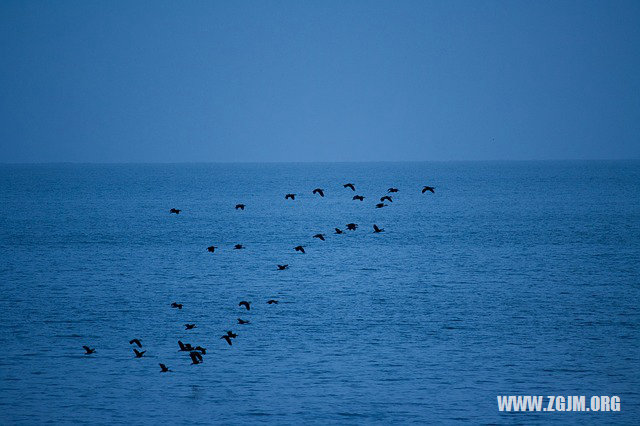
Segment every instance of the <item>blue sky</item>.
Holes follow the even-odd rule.
[[[0,2],[0,162],[364,161],[578,159],[640,158],[640,2],[610,1],[206,1],[163,2],[95,1],[5,1]]]

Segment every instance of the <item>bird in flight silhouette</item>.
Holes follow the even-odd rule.
[[[176,308],[181,310],[183,306],[183,305],[176,302],[172,302],[171,306],[172,308]]]
[[[216,247],[212,245],[212,246],[207,247],[207,251],[211,253],[213,253],[215,251]]]
[[[250,302],[244,301],[240,301],[242,302],[239,302],[238,306],[243,306],[247,309],[245,310],[250,310]]]
[[[159,365],[161,369],[161,373],[172,372],[165,364],[161,363],[159,363]]]
[[[235,209],[238,210],[238,209],[243,210],[245,209],[245,204],[236,204]]]
[[[388,193],[397,193],[399,190],[396,188],[392,187],[388,189]]]
[[[130,344],[136,344],[140,349],[142,346],[141,341],[139,339],[135,338],[129,341]]]
[[[355,186],[351,183],[347,183],[342,186],[345,188],[349,188],[353,191],[355,191]]]
[[[285,264],[283,265],[277,265],[279,271],[280,270],[284,270],[288,269],[289,264]]]
[[[88,355],[96,353],[96,350],[87,346],[83,346],[84,349],[86,353],[84,354],[87,355]]]
[[[226,335],[221,336],[220,340],[221,339],[225,339],[230,346],[232,345],[231,338],[230,336],[225,334]]]
[[[386,200],[390,202],[394,202],[393,201],[391,197],[387,195],[388,196],[384,196],[380,198],[380,201],[383,202]]]
[[[425,192],[430,191],[431,193],[435,193],[435,187],[428,186],[424,186],[421,192],[424,194]]]
[[[245,247],[241,244],[236,244],[234,247],[234,249],[239,250],[244,248]]]
[[[285,199],[288,199],[295,200],[295,198],[296,194],[292,194],[290,193],[285,195]]]
[[[294,250],[303,253],[301,254],[305,254],[305,252],[304,247],[299,245],[294,248]]]
[[[354,223],[350,223],[346,225],[346,227],[348,230],[355,231],[357,229],[358,225]]]
[[[183,324],[185,325],[185,329],[188,330],[192,330],[190,329],[196,328],[196,324]]]
[[[196,351],[192,351],[191,353],[190,351],[190,357],[192,361],[192,364],[190,365],[195,365],[199,364],[203,362],[203,358],[201,353]]]
[[[383,203],[379,203],[374,206],[377,208],[382,208],[388,205]]]
[[[317,188],[313,190],[313,194],[318,194],[322,197],[324,197],[324,190],[320,188]]]
[[[363,201],[365,197],[360,195],[354,195],[352,198],[352,200],[356,200]]]
[[[271,299],[267,301],[267,304],[278,304],[278,301],[273,299]]]
[[[342,230],[338,228],[333,228],[335,229],[335,233],[338,234],[343,234],[343,231]]]
[[[243,325],[248,324],[251,322],[248,320],[244,320],[240,318],[237,318],[238,324]]]
[[[315,238],[317,238],[321,240],[321,241],[325,241],[325,237],[324,234],[316,234],[312,237]]]
[[[138,351],[138,350],[134,348],[133,350],[135,354],[136,359],[137,358],[139,358],[143,357],[143,356],[146,351]]]
[[[178,214],[182,211],[179,209],[171,208],[170,210],[170,214]]]
[[[383,228],[379,228],[376,224],[373,225],[374,233],[379,233],[384,231],[384,229]]]

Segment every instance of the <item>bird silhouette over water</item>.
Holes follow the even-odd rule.
[[[250,310],[250,303],[252,302],[242,301],[240,302],[239,302],[238,306],[243,306],[247,309],[245,310]]]
[[[165,364],[161,363],[159,363],[159,365],[161,369],[161,373],[172,372]]]
[[[88,355],[96,353],[96,350],[87,346],[82,346],[86,352],[85,355]]]
[[[176,302],[172,302],[171,306],[172,308],[176,308],[181,310],[183,306],[183,305]]]
[[[199,364],[203,362],[203,358],[201,353],[196,351],[193,351],[189,354],[192,361],[192,364],[190,365],[195,365]]]
[[[237,320],[238,324],[243,325],[248,324],[251,322],[248,320],[244,320],[240,318],[237,318]]]
[[[383,203],[379,203],[374,206],[377,208],[382,208],[388,205]]]
[[[178,214],[182,211],[179,209],[171,208],[170,210],[170,214]]]
[[[207,251],[211,253],[213,253],[215,251],[216,247],[212,245],[212,246],[207,247]]]
[[[290,193],[285,195],[285,199],[288,199],[295,200],[295,198],[296,194],[292,194]]]
[[[135,338],[129,341],[130,344],[136,344],[140,349],[142,346],[141,341],[139,339]]]
[[[200,346],[196,346],[195,349],[195,351],[199,351],[202,355],[205,355],[206,353],[206,348]]]
[[[287,264],[283,264],[285,265],[277,265],[279,271],[280,270],[284,270],[288,269],[289,265]]]
[[[388,193],[397,193],[399,190],[396,188],[392,187],[388,189]]]
[[[348,230],[355,231],[357,229],[358,225],[354,223],[350,223],[346,225],[346,227]]]
[[[312,237],[315,238],[317,238],[321,240],[321,241],[325,241],[325,237],[324,234],[316,234]]]
[[[234,247],[234,249],[239,250],[244,248],[245,247],[241,244],[236,244]]]
[[[235,339],[237,336],[238,335],[234,333],[230,330],[227,331],[227,336],[229,336],[231,338]]]
[[[192,351],[195,349],[190,345],[192,344],[187,343],[185,344],[179,340],[178,343],[180,348],[179,351]]]
[[[425,192],[430,191],[431,193],[435,193],[435,187],[428,186],[424,186],[421,192],[424,194]]]
[[[342,186],[345,188],[349,188],[353,191],[355,191],[355,186],[351,183],[347,183]]]
[[[352,198],[352,200],[356,200],[363,201],[365,197],[360,195],[354,195]]]
[[[138,350],[134,348],[133,350],[136,358],[142,358],[146,351],[138,351]]]
[[[232,344],[231,337],[225,334],[226,335],[221,336],[220,340],[221,339],[225,339],[230,347]]]
[[[278,304],[278,301],[274,299],[271,299],[267,301],[267,304]]]
[[[383,228],[379,228],[376,224],[373,225],[374,233],[379,233],[384,231],[384,229]]]
[[[317,188],[313,190],[313,194],[318,194],[322,197],[324,197],[324,190],[320,188]]]
[[[190,329],[196,328],[196,324],[183,324],[185,325],[185,329],[188,330],[192,330]]]
[[[335,234],[342,234],[344,233],[341,229],[337,228],[333,228],[335,229]]]
[[[380,198],[380,201],[383,202],[386,200],[390,202],[394,202],[393,201],[391,197],[387,195],[388,196],[384,196]]]
[[[303,253],[301,254],[305,254],[305,252],[304,247],[299,245],[294,248],[294,250]]]
[[[236,204],[235,209],[238,210],[238,209],[243,210],[245,209],[245,204]]]

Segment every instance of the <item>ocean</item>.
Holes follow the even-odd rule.
[[[0,165],[0,424],[143,423],[207,424],[212,423],[340,424],[473,423],[639,424],[640,416],[640,161],[568,161],[564,162],[487,162],[244,164]],[[500,395],[586,395],[620,396],[620,412],[499,412],[496,398]],[[192,365],[188,353],[178,351],[178,340],[207,348],[203,364]],[[145,356],[135,359],[129,340],[141,338]],[[384,208],[374,208],[391,186],[399,189]],[[238,334],[231,347],[220,337],[229,329]],[[423,185],[435,186],[435,193],[420,193]],[[242,300],[251,301],[250,312],[237,305]],[[83,344],[96,349],[96,354],[84,355]],[[358,223],[356,231],[345,231],[346,223]],[[325,198],[311,193],[318,187],[325,190]],[[318,232],[326,235],[326,242],[311,237]],[[173,371],[160,374],[159,362]],[[183,310],[170,307],[171,302],[183,303]],[[286,193],[296,193],[295,201],[284,199]],[[184,323],[196,323],[194,330],[185,330]],[[342,186],[353,182],[356,192]],[[385,230],[373,233],[373,223]],[[305,255],[293,250],[304,245]],[[239,326],[237,318],[251,321]]]

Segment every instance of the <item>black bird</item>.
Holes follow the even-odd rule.
[[[171,208],[170,210],[170,214],[178,214],[182,211],[179,209]]]
[[[244,301],[240,301],[242,302],[239,302],[238,306],[243,306],[247,309],[245,310],[250,310],[250,302]]]
[[[179,340],[178,343],[180,348],[179,351],[192,351],[195,349],[189,343],[185,344]]]
[[[244,320],[240,318],[237,318],[238,324],[243,325],[248,324],[251,322],[248,320]]]
[[[190,330],[196,327],[196,324],[184,324],[186,330]]]
[[[245,204],[236,204],[235,209],[238,210],[238,209],[243,210],[245,209]]]
[[[377,208],[382,208],[388,205],[385,204],[383,203],[379,203],[374,206]]]
[[[388,189],[388,193],[397,193],[399,190],[396,188],[392,187]]]
[[[347,229],[353,231],[357,229],[358,225],[354,223],[350,223],[346,225]]]
[[[207,246],[207,251],[213,253],[215,251],[216,247],[214,246],[209,246],[208,248]]]
[[[435,193],[435,187],[425,186],[424,186],[422,190],[423,195],[426,191],[430,191],[431,193]]]
[[[337,228],[335,228],[335,233],[338,234],[343,234],[343,231],[341,229]]]
[[[317,188],[313,190],[313,194],[318,194],[322,197],[324,197],[324,190],[320,188]]]
[[[183,305],[176,302],[172,302],[171,307],[173,308],[182,309]]]
[[[134,348],[133,350],[135,354],[136,359],[137,358],[139,358],[143,357],[143,356],[146,351],[138,351],[138,350]]]
[[[234,340],[237,336],[237,334],[236,334],[229,330],[228,332],[227,330],[227,336],[231,337],[229,338],[234,338]]]
[[[379,233],[384,231],[384,229],[383,228],[379,228],[376,224],[373,225],[374,231],[374,233]]]
[[[230,346],[232,345],[231,338],[231,337],[227,335],[222,335],[220,339],[225,339]]]
[[[142,347],[141,342],[139,339],[135,338],[129,341],[130,344],[135,344],[140,348]]]
[[[380,198],[380,201],[383,202],[386,200],[390,201],[388,202],[393,202],[392,198],[391,197],[387,195],[388,196],[384,196]]]
[[[363,201],[365,197],[360,195],[354,195],[352,198],[352,200],[356,200]]]
[[[193,351],[191,352],[190,353],[190,357],[192,361],[192,364],[190,365],[195,365],[199,364],[203,362],[203,359],[202,354],[199,353],[201,352]]]
[[[273,299],[271,299],[266,302],[271,305],[272,304],[278,304],[278,301]]]
[[[89,355],[97,352],[96,351],[96,350],[87,346],[83,346],[86,352],[85,355]]]
[[[241,244],[236,244],[234,247],[234,249],[239,250],[239,249],[243,249],[245,247]]]
[[[165,364],[161,363],[159,363],[159,365],[161,369],[161,373],[172,372]]]
[[[355,192],[355,187],[352,183],[348,183],[343,185],[344,188],[351,188],[353,192],[354,190]]]
[[[303,246],[297,246],[293,249],[296,251],[298,251],[304,254],[305,254],[305,250],[304,250]]]
[[[321,240],[321,241],[325,241],[324,234],[316,234],[313,237],[313,238],[317,238]]]
[[[289,198],[293,200],[295,200],[295,194],[292,194],[290,193],[285,195],[285,199],[289,199]]]
[[[200,351],[202,355],[205,355],[206,353],[206,348],[199,346],[198,345],[195,349],[195,351]]]
[[[277,265],[278,269],[279,270],[283,270],[287,269],[289,265],[287,264],[283,265]]]

